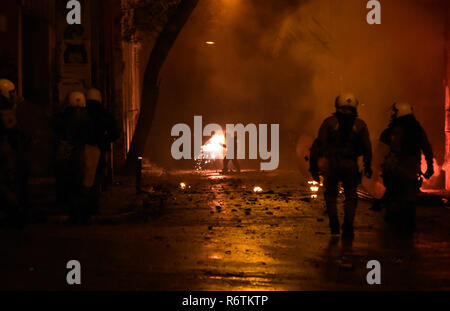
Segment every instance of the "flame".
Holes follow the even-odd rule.
[[[202,153],[208,155],[210,159],[214,159],[218,158],[223,157],[225,149],[223,145],[225,144],[225,138],[223,134],[216,134],[209,140],[208,140],[206,144],[202,146]]]
[[[225,144],[225,136],[222,134],[214,134],[201,148],[201,155],[195,158],[196,164],[196,170],[202,170],[204,164],[208,164],[215,160],[220,159],[224,159],[226,151]]]
[[[205,43],[208,45],[215,45],[215,42],[213,41],[206,41]]]
[[[318,192],[323,185],[323,183],[320,183],[316,181],[308,181],[308,183],[310,186],[310,191],[314,192]]]
[[[187,186],[186,184],[182,182],[181,184],[180,182],[180,187],[183,191],[184,190],[188,187]]]
[[[257,186],[255,187],[254,187],[253,191],[257,193],[263,192],[263,189],[261,187]]]

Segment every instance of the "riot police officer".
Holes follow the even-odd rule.
[[[116,121],[112,113],[105,109],[102,103],[102,94],[98,89],[92,88],[87,91],[87,103],[86,105],[87,111],[93,122],[93,135],[90,144],[99,148],[100,152],[100,157],[96,171],[94,184],[91,190],[91,204],[93,213],[98,212],[99,206],[99,198],[100,192],[106,188],[107,162],[106,156],[110,149],[110,145],[119,138],[119,133]]]
[[[69,209],[70,215],[69,222],[75,224],[88,224],[91,212],[86,202],[87,191],[86,190],[87,179],[93,180],[94,174],[86,174],[87,168],[91,167],[88,154],[85,152],[91,150],[88,145],[91,143],[93,135],[93,123],[86,109],[86,100],[85,95],[81,92],[73,92],[68,95],[67,106],[61,114],[56,117],[55,124],[55,131],[58,139],[56,176],[57,178],[57,195],[59,203]],[[98,164],[94,163],[95,169]],[[93,157],[95,162],[95,154]]]
[[[27,158],[26,156],[27,142],[26,136],[19,130],[15,113],[16,103],[16,96],[14,83],[6,79],[0,79],[0,209],[7,214],[9,224],[13,224],[21,226],[25,225],[28,220],[28,206],[27,197],[28,179]]]
[[[423,151],[427,164],[427,170],[423,176],[428,179],[434,174],[433,163],[433,154],[431,146],[424,130],[413,114],[413,109],[411,105],[407,103],[395,103],[392,107],[392,112],[391,121],[387,129],[384,130],[380,138],[381,142],[389,146],[390,150],[382,165],[383,182],[386,188],[385,194],[382,200],[382,204],[386,209],[386,221],[392,223],[399,232],[410,235],[414,233],[415,229],[415,224],[416,196],[420,186],[419,186],[421,171],[421,154]]]
[[[324,175],[325,198],[329,220],[330,228],[332,234],[340,234],[340,225],[337,210],[337,202],[339,182],[342,182],[345,195],[345,200],[344,204],[345,216],[342,228],[342,234],[343,238],[354,238],[354,233],[353,226],[357,205],[357,187],[361,181],[361,176],[357,161],[358,157],[363,156],[364,168],[364,174],[367,178],[371,178],[372,174],[371,164],[372,158],[372,151],[369,133],[366,123],[362,120],[358,118],[357,109],[359,102],[353,94],[342,94],[336,98],[335,103],[336,112],[324,121],[320,128],[318,136],[311,149],[310,164],[310,171],[315,181],[320,181],[320,174]],[[320,158],[324,158],[325,166],[320,169],[318,163]]]

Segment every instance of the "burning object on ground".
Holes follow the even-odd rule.
[[[310,191],[314,192],[318,192],[321,186],[322,188],[323,184],[324,183],[320,183],[316,181],[308,181],[308,183],[310,186]]]
[[[224,158],[226,150],[225,145],[225,136],[222,134],[214,134],[201,148],[201,153],[199,157],[195,158],[196,166],[197,171],[204,169],[206,165],[214,163],[217,160],[221,160]]]
[[[311,195],[311,199],[317,199],[318,197],[318,193],[320,189],[323,185],[323,183],[320,183],[316,181],[308,181],[308,184],[312,193]]]
[[[262,193],[263,191],[263,189],[261,187],[257,186],[255,186],[253,190],[253,192],[258,193]]]

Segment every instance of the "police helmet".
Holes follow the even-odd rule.
[[[413,114],[413,107],[409,104],[405,102],[401,102],[397,103],[394,103],[392,108],[393,114],[394,117],[397,118]]]
[[[101,92],[97,89],[96,88],[92,88],[87,91],[87,100],[98,101],[96,102],[102,103],[102,96]]]
[[[352,94],[350,93],[340,94],[336,99],[335,102],[336,112],[347,113],[356,113],[359,103],[358,99]]]
[[[5,79],[0,79],[0,91],[1,95],[8,99],[10,99],[12,98],[15,91],[15,87],[14,83],[9,80]]]
[[[81,92],[71,92],[69,95],[68,101],[68,105],[71,107],[75,107],[84,108],[86,107],[86,99],[85,95]]]

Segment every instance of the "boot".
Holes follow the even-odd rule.
[[[349,222],[344,222],[342,229],[343,233],[342,234],[342,238],[347,239],[353,239],[354,237],[354,233],[353,224],[347,223]]]

